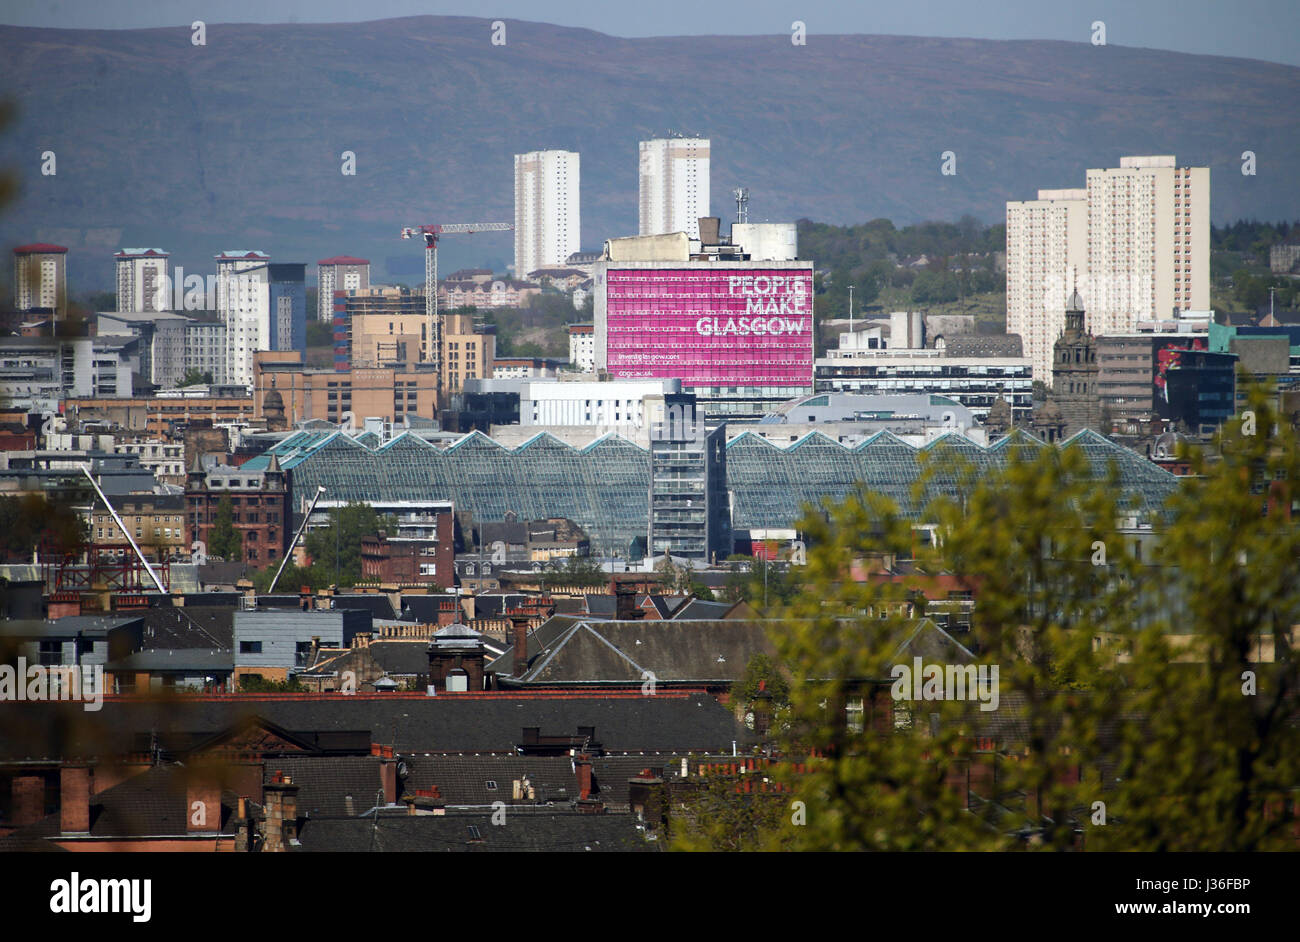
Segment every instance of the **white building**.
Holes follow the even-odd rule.
[[[1064,311],[1075,280],[1086,281],[1088,269],[1087,238],[1088,205],[1086,189],[1039,190],[1037,200],[1007,202],[1007,273],[1006,278],[1007,332],[1021,335],[1025,355],[1033,362],[1034,377],[1050,385],[1054,343],[1064,328]]]
[[[527,426],[593,426],[639,429],[646,423],[645,397],[662,397],[667,392],[680,392],[680,380],[653,379],[594,382],[564,382],[548,381],[523,383],[520,393],[520,424]]]
[[[45,243],[35,243],[16,247],[13,251],[15,260],[15,310],[21,312],[36,309],[46,309],[54,311],[57,318],[64,318],[67,313],[66,278],[66,247]]]
[[[183,483],[186,471],[184,460],[184,446],[182,442],[133,441],[116,443],[112,450],[118,454],[130,454],[138,456],[140,466],[147,468],[158,478],[170,478],[176,483]]]
[[[709,216],[710,192],[710,140],[695,138],[675,138],[640,141],[639,182],[639,235],[652,235],[682,231],[686,232],[693,238],[699,238],[698,218]]]
[[[225,252],[217,256],[217,292],[218,314],[225,327],[226,359],[225,377],[227,384],[253,387],[253,355],[259,351],[305,349],[305,264],[272,264],[263,252],[238,250]]]
[[[1174,156],[1122,157],[1120,168],[1087,171],[1089,290],[1084,296],[1090,331],[1099,335],[1133,330],[1137,320],[1167,319],[1176,311],[1209,309],[1209,285],[1209,168],[1178,167]]]
[[[1064,328],[1064,304],[1076,283],[1087,313],[1087,330],[1096,335],[1131,332],[1138,321],[1169,318],[1176,312],[1209,308],[1209,168],[1178,167],[1174,155],[1122,157],[1118,168],[1088,169],[1084,190],[1040,190],[1038,200],[1007,203],[1007,278],[1008,332],[1021,334],[1034,367],[1035,378],[1050,383],[1053,344]]]
[[[584,373],[594,372],[595,366],[594,325],[590,323],[567,325],[566,330],[569,337],[569,355],[570,367]]]
[[[553,150],[515,155],[515,236],[514,273],[518,279],[537,269],[562,267],[567,259],[580,248],[580,162],[578,153]]]
[[[171,310],[171,293],[168,277],[168,253],[158,248],[124,248],[115,255],[117,283],[116,311],[120,313],[158,312]]]
[[[369,260],[347,256],[336,256],[318,261],[318,286],[316,315],[319,321],[330,323],[333,318],[333,294],[335,290],[356,291],[368,289],[370,285]]]

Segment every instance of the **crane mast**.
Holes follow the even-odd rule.
[[[422,237],[425,243],[425,282],[426,300],[425,304],[427,349],[425,358],[438,363],[439,381],[441,386],[445,381],[445,365],[442,361],[442,351],[443,329],[438,315],[437,292],[437,248],[439,237],[445,234],[451,234],[513,230],[513,223],[459,223],[455,224],[436,224],[408,227],[401,229],[401,238],[406,239]]]

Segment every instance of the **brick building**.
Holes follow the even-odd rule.
[[[187,543],[200,540],[206,547],[222,499],[229,498],[232,510],[232,523],[242,537],[242,561],[256,568],[280,562],[290,535],[290,508],[286,477],[274,455],[268,468],[256,471],[219,465],[205,471],[196,460],[187,474],[185,500]]]

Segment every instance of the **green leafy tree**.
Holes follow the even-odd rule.
[[[47,499],[44,495],[30,494],[19,497],[0,497],[0,545],[7,560],[30,562],[34,550],[66,557],[80,555],[84,550],[88,535],[87,527],[82,516],[66,501],[60,498]]]
[[[211,384],[213,380],[212,374],[207,371],[202,371],[194,367],[190,367],[186,369],[181,381],[176,385],[180,388],[202,384]]]
[[[208,532],[207,547],[208,554],[230,562],[242,559],[242,534],[233,524],[233,506],[230,498],[226,496],[221,498],[218,504],[213,524]]]
[[[588,556],[573,554],[562,559],[553,559],[539,580],[543,588],[549,589],[562,588],[573,588],[603,586],[608,582],[609,577],[595,560]]]
[[[306,552],[313,562],[313,568],[329,576],[331,582],[341,587],[350,587],[361,581],[361,545],[363,538],[382,530],[395,533],[396,519],[378,514],[370,505],[362,503],[350,503],[343,507],[330,509],[328,526],[307,533],[305,541]]]
[[[1001,849],[1255,850],[1293,848],[1300,761],[1294,633],[1300,618],[1300,533],[1293,521],[1300,464],[1295,434],[1255,392],[1247,414],[1229,423],[1211,451],[1190,456],[1194,469],[1165,508],[1144,508],[1131,501],[1114,467],[1093,467],[1079,444],[1063,449],[1014,442],[1001,470],[957,469],[934,458],[913,499],[937,529],[933,548],[917,554],[914,577],[864,579],[871,560],[906,554],[914,539],[913,519],[884,497],[866,490],[806,518],[808,591],[795,596],[773,641],[792,674],[786,755],[809,758],[807,773],[777,772],[807,809],[804,825],[782,817],[770,832],[759,828],[747,846],[832,850],[956,850]],[[996,710],[992,698],[912,700],[896,677],[926,580],[954,571],[978,587],[970,635],[960,641],[989,676],[998,667]],[[1127,521],[1153,511],[1159,550],[1139,560]],[[996,763],[997,778],[969,791],[962,784],[980,763]]]
[[[239,693],[297,693],[308,692],[306,687],[295,679],[284,681],[275,681],[252,675],[242,675],[239,681]]]

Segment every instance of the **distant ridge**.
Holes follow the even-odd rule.
[[[1212,219],[1296,217],[1300,212],[1300,68],[1258,61],[1066,42],[809,35],[807,47],[792,47],[788,35],[622,39],[580,29],[508,20],[506,46],[492,46],[490,19],[418,17],[353,24],[207,25],[207,46],[193,47],[188,28],[100,31],[0,27],[6,60],[0,91],[19,104],[18,126],[0,140],[0,162],[23,173],[20,198],[0,220],[4,247],[40,239],[70,246],[70,277],[111,287],[110,254],[123,245],[160,245],[190,271],[210,271],[212,254],[234,244],[263,248],[279,261],[309,261],[342,253],[369,257],[383,280],[386,259],[418,260],[418,251],[395,237],[400,225],[425,222],[512,218],[512,154],[553,146],[582,152],[583,246],[636,231],[637,141],[676,128],[691,128],[713,139],[713,212],[729,219],[731,186],[749,186],[751,219],[857,222],[885,215],[900,224],[930,218],[1000,220],[1006,199],[1031,198],[1038,188],[1082,186],[1086,167],[1115,164],[1125,154],[1176,153],[1181,163],[1212,166]],[[444,267],[512,259],[509,237],[480,235],[445,243]],[[40,176],[40,153],[57,153],[57,176]],[[1258,176],[1239,173],[1245,149],[1257,154]],[[940,175],[941,153],[956,153],[957,176]],[[356,153],[356,177],[339,173],[344,150]],[[418,281],[418,264],[401,278]]]

